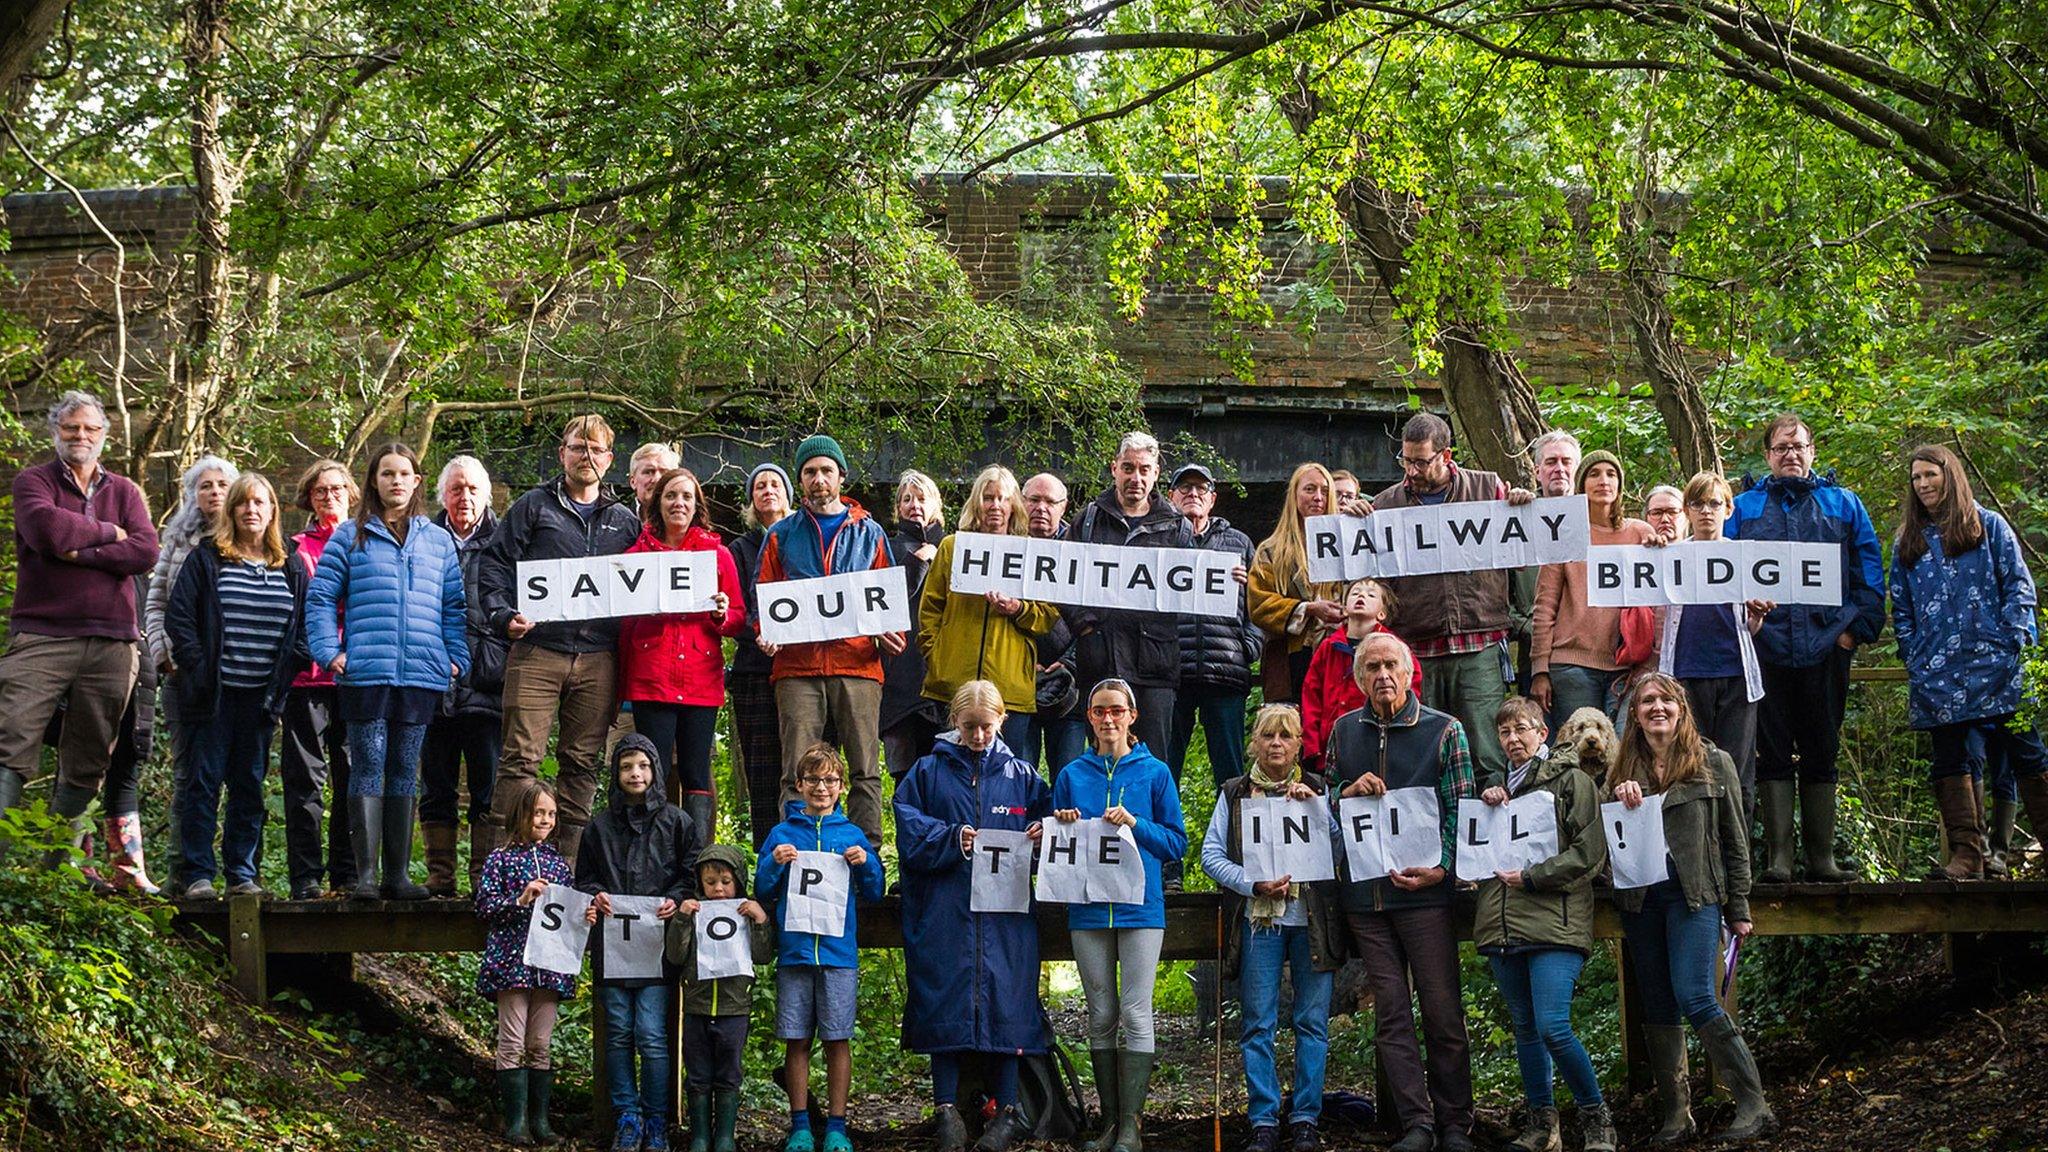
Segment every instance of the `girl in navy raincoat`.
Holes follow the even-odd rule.
[[[1006,715],[1001,692],[993,682],[973,679],[952,694],[949,717],[955,729],[940,736],[932,753],[919,760],[893,793],[909,986],[902,1037],[906,1048],[931,1055],[940,1152],[955,1152],[965,1146],[965,1126],[956,1107],[962,1053],[990,1053],[999,1113],[976,1146],[985,1152],[1004,1152],[1026,1131],[1017,1111],[1020,1055],[1045,1053],[1051,1037],[1038,996],[1039,948],[1035,917],[1028,913],[978,913],[971,911],[973,844],[981,830],[1022,831],[1036,839],[1050,807],[1050,791],[1029,763],[1015,756],[997,735]],[[1002,866],[1030,869],[1030,861],[1013,857]]]

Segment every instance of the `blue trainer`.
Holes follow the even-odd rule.
[[[631,1112],[622,1112],[618,1117],[614,1140],[611,1146],[611,1152],[640,1152],[644,1133],[638,1115]]]

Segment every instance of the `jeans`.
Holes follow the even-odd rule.
[[[1321,1111],[1327,1048],[1327,1025],[1334,974],[1314,970],[1308,927],[1290,926],[1256,932],[1247,921],[1239,980],[1242,1017],[1241,1041],[1248,1094],[1248,1117],[1252,1128],[1278,1126],[1280,1098],[1274,1046],[1283,968],[1291,972],[1293,984],[1292,1025],[1296,1036],[1290,1123],[1317,1122]]]
[[[397,724],[380,719],[372,721],[350,721],[347,725],[352,767],[349,795],[353,796],[410,798],[417,793],[417,768],[427,725]]]
[[[1012,749],[1022,758],[1034,764],[1048,782],[1055,781],[1060,770],[1067,764],[1080,757],[1086,749],[1087,729],[1085,721],[1079,717],[1054,717],[1034,716],[1024,747]]]
[[[1571,1008],[1576,980],[1586,960],[1580,953],[1562,947],[1488,957],[1496,983],[1508,1007],[1516,1043],[1516,1052],[1526,1103],[1536,1109],[1553,1107],[1553,1067],[1562,1074],[1574,1100],[1582,1107],[1602,1103],[1601,1088],[1587,1052],[1571,1026]]]
[[[1219,790],[1224,782],[1245,772],[1245,712],[1248,696],[1244,693],[1214,695],[1185,687],[1175,701],[1166,760],[1175,782],[1179,783],[1197,719],[1201,722],[1210,759],[1213,780]]]
[[[463,769],[466,764],[469,795],[467,817],[473,827],[487,823],[492,807],[494,779],[502,739],[502,719],[484,712],[451,716],[436,716],[427,727],[421,755],[422,796],[418,812],[421,824],[458,824],[458,802]]]
[[[1647,888],[1641,913],[1620,912],[1623,930],[1638,981],[1646,1022],[1652,1025],[1676,1025],[1688,1020],[1697,1031],[1724,1013],[1715,995],[1722,919],[1720,904],[1707,904],[1690,911],[1677,880],[1666,880]]]
[[[183,825],[180,838],[181,878],[187,884],[215,878],[214,839],[217,828],[221,833],[222,868],[230,884],[257,880],[264,819],[264,782],[273,723],[265,705],[266,688],[223,687],[214,717],[190,727],[188,750],[190,765],[182,781],[179,812]],[[220,797],[224,786],[227,793],[226,824],[219,824]]]
[[[1548,673],[1552,689],[1552,705],[1547,721],[1552,732],[1559,731],[1570,717],[1581,708],[1590,707],[1600,710],[1611,721],[1618,721],[1618,703],[1610,694],[1610,688],[1621,675],[1620,671],[1604,671],[1571,664],[1553,664]]]
[[[635,988],[601,984],[596,987],[599,1008],[603,1011],[606,1030],[604,1061],[605,1087],[614,1116],[638,1114],[644,1122],[665,1123],[669,1106],[672,1040],[666,1033],[672,986],[658,984]],[[637,1051],[639,1059],[639,1076],[636,1090],[634,1060]]]
[[[1983,778],[1989,765],[1992,769],[1992,795],[1998,795],[1997,778],[2002,773],[2012,784],[2016,799],[2016,779],[2048,774],[2048,752],[2037,730],[2030,725],[2012,729],[2013,714],[1937,726],[1929,730],[1932,747],[1932,779],[1960,775]]]

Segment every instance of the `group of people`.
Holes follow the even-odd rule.
[[[930,1055],[940,1152],[966,1147],[963,1072],[985,1082],[999,1109],[975,1147],[1000,1152],[1019,1138],[1019,1059],[1048,1050],[1033,918],[971,910],[969,864],[977,835],[1097,817],[1126,830],[1144,861],[1144,900],[1068,908],[1103,1124],[1092,1152],[1139,1152],[1155,1048],[1151,1008],[1166,907],[1188,849],[1179,779],[1199,723],[1219,792],[1198,860],[1231,901],[1226,968],[1240,980],[1253,1152],[1317,1148],[1331,972],[1348,957],[1365,962],[1402,1151],[1471,1148],[1472,1109],[1451,884],[1456,800],[1551,796],[1560,837],[1555,857],[1479,884],[1475,939],[1510,1010],[1529,1117],[1516,1148],[1558,1148],[1553,1075],[1563,1074],[1589,1150],[1613,1147],[1612,1124],[1569,1012],[1606,851],[1597,805],[1660,796],[1670,860],[1663,882],[1615,894],[1642,980],[1664,1143],[1690,1137],[1684,1024],[1691,1023],[1738,1101],[1726,1138],[1749,1138],[1772,1123],[1747,1046],[1713,994],[1722,934],[1747,935],[1752,805],[1762,821],[1762,881],[1793,879],[1796,812],[1806,878],[1835,881],[1835,765],[1853,650],[1879,638],[1887,592],[1917,728],[1929,730],[1951,880],[1994,871],[1980,792],[1987,773],[2014,786],[1992,809],[1991,843],[2009,842],[2015,809],[2048,831],[2048,753],[2019,713],[2021,652],[2034,642],[2035,591],[2011,526],[1977,501],[1955,454],[1933,445],[1912,452],[1888,581],[1864,504],[1814,467],[1814,433],[1793,415],[1766,426],[1768,476],[1739,494],[1717,473],[1651,491],[1642,519],[1625,516],[1623,462],[1554,431],[1531,445],[1536,490],[1454,461],[1449,425],[1429,413],[1408,420],[1396,455],[1404,479],[1376,494],[1314,462],[1294,470],[1277,527],[1258,545],[1218,515],[1215,476],[1198,463],[1165,475],[1155,439],[1125,435],[1099,494],[1075,510],[1058,476],[979,472],[948,533],[938,484],[914,471],[899,478],[892,531],[848,495],[848,457],[827,434],[748,474],[741,536],[721,537],[700,482],[667,445],[645,444],[627,462],[630,494],[608,492],[614,433],[600,415],[571,418],[556,449],[561,472],[493,514],[489,473],[470,455],[445,463],[428,518],[420,459],[400,442],[306,468],[293,493],[306,527],[287,537],[277,488],[216,455],[193,462],[161,536],[136,485],[101,466],[107,413],[90,394],[67,392],[50,411],[55,456],[14,480],[18,586],[0,678],[0,812],[18,803],[61,711],[50,812],[74,822],[103,796],[106,884],[149,891],[135,787],[160,713],[171,735],[175,894],[258,893],[264,778],[279,721],[290,895],[412,900],[457,894],[460,824],[468,818],[470,891],[491,932],[477,990],[498,1002],[500,1084],[509,1136],[548,1139],[549,1033],[575,978],[524,965],[533,902],[553,882],[591,893],[593,922],[617,895],[658,897],[669,940],[664,977],[611,978],[595,958],[617,1148],[666,1148],[670,1053],[682,1049],[693,1152],[730,1149],[752,978],[696,979],[691,922],[700,900],[736,899],[770,951],[794,1152],[843,1152],[859,954],[851,905],[883,893],[882,765],[889,771],[909,972],[904,1043]],[[1667,546],[1688,538],[1830,542],[1842,550],[1842,605],[1700,604],[1654,610],[1589,606],[1584,562],[1323,584],[1309,579],[1306,520],[1325,513],[1576,494],[1586,497],[1593,543]],[[1230,552],[1243,590],[1236,618],[1061,606],[951,587],[956,532]],[[1367,796],[1402,787],[1434,787],[1448,822],[1438,865],[1316,884],[1246,879],[1239,812],[1248,797]],[[699,613],[535,622],[518,609],[519,563],[658,551],[712,552],[717,590]],[[777,646],[758,636],[761,584],[902,565],[914,596],[914,632]],[[841,854],[853,875],[843,936],[773,930],[798,850]],[[753,848],[717,843],[721,809],[711,768],[719,708],[730,702]],[[1294,1087],[1283,1115],[1274,1048],[1282,970],[1293,978]],[[814,1132],[808,1086],[813,1041],[825,1044],[827,1106]],[[416,832],[425,842],[425,886],[410,876]],[[683,1035],[666,1035],[669,1003],[681,991]]]

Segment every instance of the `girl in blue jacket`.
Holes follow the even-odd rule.
[[[972,679],[953,692],[949,716],[954,729],[938,737],[933,753],[920,759],[896,787],[894,798],[909,992],[904,1010],[903,1043],[910,1050],[930,1054],[938,1129],[937,1152],[962,1152],[967,1130],[956,1106],[962,1053],[988,1053],[1000,1112],[975,1145],[979,1152],[1006,1152],[1026,1130],[1017,1111],[1020,1055],[1045,1053],[1051,1037],[1037,993],[1040,954],[1035,919],[1031,914],[972,911],[973,850],[979,831],[1025,832],[1035,843],[1051,807],[1049,790],[1032,766],[1014,755],[998,734],[1006,716],[1002,692],[992,681]],[[1030,870],[1030,860],[1021,853],[999,860],[999,866]]]
[[[470,661],[465,632],[466,600],[457,547],[451,534],[422,515],[418,456],[404,444],[392,442],[369,454],[362,486],[365,496],[353,520],[340,523],[322,554],[307,595],[305,635],[314,661],[334,673],[351,756],[349,814],[358,879],[351,898],[425,900],[428,891],[408,880],[417,798],[417,769],[426,727],[452,682],[466,674]]]
[[[1101,681],[1091,690],[1087,712],[1096,747],[1061,770],[1053,790],[1054,817],[1064,822],[1099,817],[1130,830],[1140,850],[1146,875],[1145,903],[1133,905],[1093,904],[1068,906],[1069,927],[1088,1010],[1090,1055],[1106,1130],[1085,1146],[1088,1152],[1141,1152],[1139,1121],[1154,1065],[1153,988],[1163,942],[1165,914],[1161,880],[1161,862],[1181,860],[1188,846],[1176,785],[1167,767],[1133,736],[1138,714],[1134,691],[1124,680],[1112,678]]]

